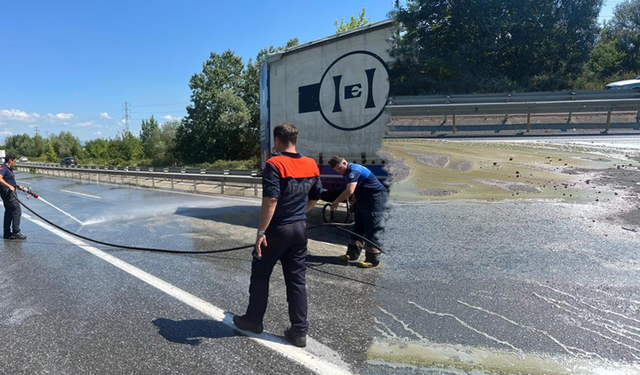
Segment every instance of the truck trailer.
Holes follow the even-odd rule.
[[[326,190],[322,200],[330,201],[336,198],[345,186],[344,180],[327,164],[333,155],[341,155],[348,161],[366,166],[384,183],[388,176],[383,159],[377,155],[387,128],[388,116],[385,111],[390,89],[389,70],[392,59],[389,53],[393,21],[386,20],[288,49],[282,52],[269,55],[261,69],[260,80],[261,135],[261,157],[262,169],[271,156],[273,140],[272,127],[284,122],[294,124],[300,132],[297,148],[300,153],[316,160],[320,170],[322,182]]]

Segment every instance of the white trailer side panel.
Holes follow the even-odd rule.
[[[381,146],[388,119],[384,109],[389,93],[388,66],[392,60],[389,53],[392,22],[386,22],[377,27],[319,42],[315,45],[302,46],[271,58],[269,64],[269,115],[271,129],[279,123],[288,122],[297,126],[300,131],[298,146],[300,152],[317,160],[321,152],[325,162],[334,154],[344,155],[349,161],[362,162],[362,153],[366,155],[367,164],[381,159],[375,155]]]

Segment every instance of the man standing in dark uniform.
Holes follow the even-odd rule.
[[[334,156],[329,162],[330,166],[338,173],[344,176],[347,184],[346,188],[332,204],[331,209],[335,211],[340,203],[350,198],[355,206],[355,225],[354,232],[375,243],[379,243],[379,236],[384,227],[384,222],[387,199],[387,190],[369,169],[354,163],[348,163],[342,156]],[[365,260],[358,265],[363,268],[376,267],[380,262],[380,251],[366,242],[365,247]],[[339,257],[342,261],[358,260],[362,249],[358,246],[358,237],[352,237],[348,245],[346,254]]]
[[[22,186],[18,186],[15,179],[15,175],[12,169],[18,162],[14,154],[8,154],[5,158],[6,162],[0,168],[0,195],[2,199],[5,210],[4,219],[4,234],[2,238],[12,240],[25,240],[26,236],[20,233],[21,209],[20,205],[15,195],[15,189],[25,190]]]
[[[306,213],[312,209],[320,197],[322,187],[319,176],[319,170],[315,161],[296,152],[298,129],[291,124],[283,123],[274,128],[275,155],[267,161],[263,174],[263,198],[251,272],[249,304],[245,316],[234,316],[233,321],[238,328],[260,334],[263,330],[262,322],[267,307],[270,277],[276,262],[280,259],[285,280],[291,327],[285,331],[285,336],[294,346],[305,347],[308,328],[307,311],[306,278],[305,280],[307,247]]]

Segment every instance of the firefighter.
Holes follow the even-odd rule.
[[[387,189],[375,176],[370,170],[363,166],[353,163],[348,163],[342,156],[334,156],[328,163],[337,173],[343,175],[347,184],[345,190],[332,203],[331,209],[335,211],[340,203],[345,201],[351,197],[351,201],[355,207],[355,225],[354,232],[375,243],[379,243],[381,233],[384,228],[384,223],[387,200]],[[379,265],[381,251],[370,244],[365,242],[365,260],[358,265],[363,268],[371,268]],[[350,261],[357,260],[361,253],[361,248],[357,237],[352,236],[348,245],[346,254],[340,256],[341,261]]]
[[[273,132],[275,148],[274,156],[267,161],[263,174],[263,198],[251,271],[249,304],[244,316],[234,316],[233,321],[238,328],[256,333],[263,332],[263,319],[267,307],[270,276],[277,261],[280,260],[284,274],[291,327],[285,331],[285,337],[296,347],[305,347],[308,328],[306,282],[305,278],[307,247],[306,213],[312,209],[320,198],[322,187],[320,180],[318,167],[315,161],[296,152],[298,129],[293,125],[284,123],[275,127]]]
[[[12,154],[8,154],[5,159],[6,161],[0,168],[0,194],[5,208],[4,219],[4,233],[3,238],[6,240],[25,240],[27,237],[20,232],[21,208],[19,203],[15,195],[15,189],[19,189],[24,191],[24,187],[17,185],[13,169],[17,162],[16,156]]]

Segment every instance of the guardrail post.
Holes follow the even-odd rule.
[[[136,174],[135,179],[136,187],[138,187],[139,186],[138,177]]]
[[[456,128],[456,116],[454,115],[452,115],[452,132],[455,133],[457,129]]]
[[[175,178],[171,177],[171,188],[173,191],[174,187],[174,179]]]
[[[531,117],[531,113],[527,113],[527,130],[525,131],[530,132],[531,130],[530,121]]]
[[[608,132],[610,128],[611,116],[611,111],[608,111],[607,116],[607,120],[606,125],[605,132]]]
[[[224,194],[225,192],[225,179],[223,178],[221,182],[221,194]]]
[[[97,183],[100,184],[100,173],[97,173]]]
[[[638,111],[636,117],[636,123],[640,122],[640,111]]]
[[[254,186],[254,196],[257,197],[258,197],[258,184],[253,184]]]
[[[195,181],[194,180],[193,185],[194,193],[197,193],[197,182]]]
[[[567,123],[567,124],[571,123],[572,119],[572,112],[569,112]]]
[[[155,188],[155,178],[153,177],[151,178],[152,182],[152,188]]]
[[[121,175],[121,184],[124,185],[124,175]]]

